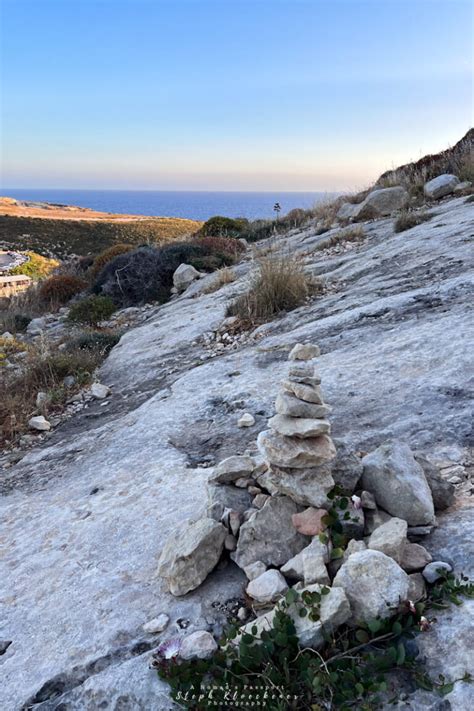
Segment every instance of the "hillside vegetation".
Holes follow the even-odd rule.
[[[146,219],[141,218],[122,220],[113,219],[103,220],[31,217],[0,214],[0,243],[4,243],[6,247],[22,250],[31,250],[47,256],[64,258],[73,254],[81,256],[96,254],[113,245],[120,243],[143,244],[160,244],[182,238],[195,232],[200,228],[201,222],[179,218],[157,217]]]

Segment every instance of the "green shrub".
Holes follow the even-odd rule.
[[[404,212],[397,218],[394,224],[394,229],[396,233],[408,230],[431,219],[432,215],[426,213]]]
[[[220,216],[214,216],[205,222],[201,229],[199,230],[199,234],[205,237],[239,237],[248,225],[248,220],[242,218],[236,219]]]
[[[82,299],[72,304],[68,316],[68,320],[74,323],[78,323],[92,325],[97,325],[99,322],[108,320],[116,310],[115,302],[108,296],[94,295]]]
[[[50,277],[43,281],[39,288],[39,299],[49,308],[55,308],[65,304],[74,296],[84,290],[87,286],[85,280],[77,276],[66,274],[58,274]]]

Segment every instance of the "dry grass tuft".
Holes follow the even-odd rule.
[[[396,233],[400,232],[405,231],[425,222],[430,220],[433,217],[430,214],[421,212],[417,213],[413,212],[404,212],[397,218],[394,224],[394,229]]]
[[[314,282],[312,278],[306,273],[303,262],[299,258],[288,256],[262,258],[258,260],[258,268],[252,279],[249,290],[229,305],[227,312],[227,316],[238,316],[242,322],[251,325],[268,321],[284,311],[289,311],[298,307],[312,294],[321,289],[320,285]]]
[[[29,418],[40,411],[36,408],[36,396],[39,391],[46,392],[50,398],[51,410],[60,409],[62,405],[71,394],[71,390],[64,387],[63,378],[71,375],[76,378],[77,389],[91,380],[94,371],[105,356],[99,349],[89,349],[77,347],[61,352],[53,352],[42,342],[28,347],[27,356],[21,361],[21,371],[12,375],[8,372],[2,373],[0,380],[0,444],[14,441],[22,433],[27,431]],[[47,414],[43,409],[40,414]]]
[[[212,281],[203,291],[204,294],[209,294],[214,292],[220,289],[221,287],[226,285],[235,281],[235,275],[232,269],[225,267],[224,268],[217,270]]]
[[[365,237],[365,233],[362,226],[354,226],[339,231],[322,241],[316,248],[317,250],[321,250],[336,246],[336,245],[347,242],[361,242]]]

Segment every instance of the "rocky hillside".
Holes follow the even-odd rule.
[[[234,268],[236,280],[209,293],[214,274],[201,279],[169,303],[140,312],[141,322],[123,336],[103,365],[98,378],[112,393],[107,397],[88,401],[75,415],[38,440],[36,446],[7,453],[0,462],[2,523],[0,662],[0,708],[10,709],[172,709],[167,687],[149,667],[151,653],[162,640],[203,629],[218,634],[229,614],[242,606],[247,577],[232,561],[222,561],[201,586],[181,598],[171,595],[157,568],[166,539],[186,531],[189,519],[198,520],[206,511],[209,470],[229,455],[257,454],[257,437],[275,413],[274,402],[288,368],[288,354],[296,343],[317,343],[322,353],[316,360],[326,401],[331,405],[332,438],[338,450],[359,458],[390,441],[402,442],[440,469],[444,481],[450,480],[457,491],[453,505],[437,515],[437,526],[422,542],[431,555],[472,576],[474,571],[468,548],[473,534],[471,337],[473,296],[472,207],[464,197],[450,198],[428,207],[430,219],[396,234],[392,217],[364,221],[357,241],[330,240],[341,231],[337,227],[319,236],[313,224],[278,236],[261,246],[275,253],[301,255],[309,272],[323,281],[324,290],[297,309],[251,331],[234,333],[225,311],[230,301],[245,290],[254,265],[252,253]],[[474,633],[474,608],[470,600],[461,607],[439,612],[437,625],[420,642],[430,672],[457,678],[469,665],[469,641]],[[472,687],[459,682],[443,702],[443,708],[472,708]],[[418,691],[397,707],[407,709],[441,709],[432,693]],[[251,415],[244,428],[237,423],[246,412]]]

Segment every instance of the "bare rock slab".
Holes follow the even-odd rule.
[[[308,538],[297,532],[292,524],[292,515],[298,512],[297,504],[286,496],[268,498],[262,509],[257,511],[241,526],[237,549],[230,557],[243,569],[253,563],[260,561],[267,565],[280,566],[305,547],[308,543]]]
[[[339,570],[333,582],[333,587],[342,587],[348,597],[353,615],[356,621],[368,621],[377,617],[385,618],[391,615],[393,609],[397,607],[400,602],[407,599],[409,581],[408,576],[393,559],[378,551],[372,550],[367,550],[352,554]]]
[[[434,507],[431,492],[422,468],[416,461],[410,447],[403,442],[395,441],[383,445],[363,458],[362,463],[364,468],[362,480],[364,489],[371,491],[374,495],[378,505],[392,515],[405,520],[411,526],[430,524],[434,522]]]
[[[223,525],[210,518],[205,518],[187,525],[171,536],[166,543],[161,555],[158,572],[167,582],[171,593],[176,596],[184,595],[200,585],[218,562],[222,552],[227,531]]]
[[[270,463],[278,467],[301,468],[316,467],[335,458],[336,454],[336,449],[330,437],[324,434],[318,437],[297,440],[292,438],[283,436],[268,430],[258,434],[257,445],[260,451]]]

